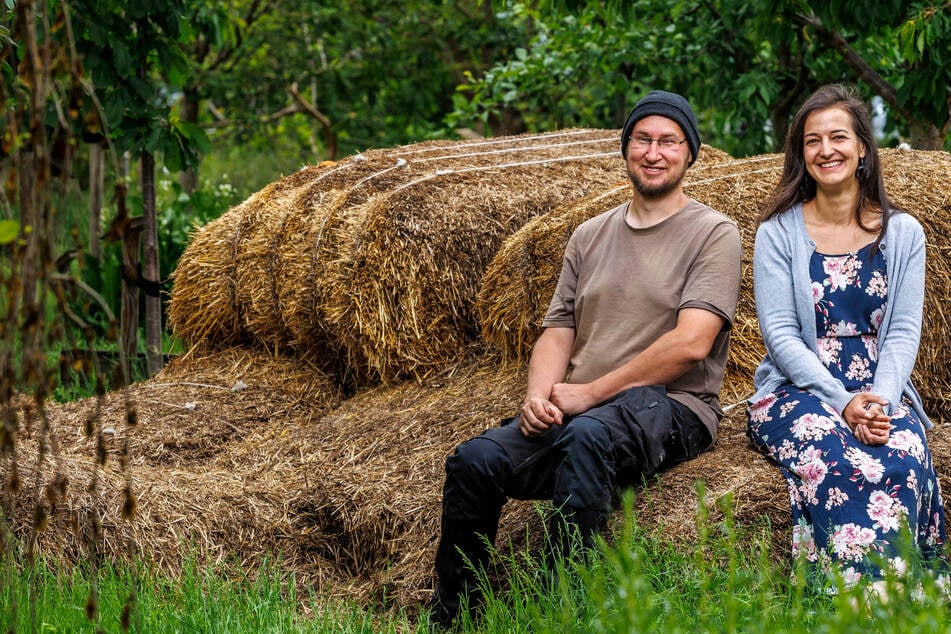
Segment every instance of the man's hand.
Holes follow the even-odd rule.
[[[539,397],[528,397],[522,407],[519,419],[519,428],[522,434],[527,437],[539,435],[548,429],[554,424],[561,425],[563,421],[563,412],[547,399]]]
[[[568,415],[576,415],[586,411],[598,404],[597,399],[592,396],[588,384],[580,384],[558,383],[552,387],[550,399],[561,411]]]
[[[887,443],[891,429],[890,418],[884,411],[883,407],[888,405],[888,400],[869,392],[860,392],[849,403],[843,411],[843,417],[857,439],[868,445],[881,445]]]

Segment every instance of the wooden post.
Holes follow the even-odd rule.
[[[120,361],[124,384],[131,384],[132,372],[128,364],[138,356],[138,342],[137,337],[139,321],[140,247],[140,238],[143,228],[143,217],[133,217],[125,227],[121,236],[122,252],[122,283],[120,325]]]

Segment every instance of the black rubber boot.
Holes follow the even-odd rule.
[[[435,569],[436,585],[428,606],[430,625],[446,630],[450,629],[458,614],[461,605],[465,602],[470,613],[474,615],[480,603],[477,570],[484,570],[489,560],[489,544],[494,543],[498,524],[479,526],[479,522],[468,520],[454,520],[443,517],[441,536],[435,559]]]

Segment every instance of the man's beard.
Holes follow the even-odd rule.
[[[649,185],[639,180],[632,170],[628,170],[629,179],[637,192],[643,197],[647,199],[657,199],[662,198],[679,187],[682,182],[686,170],[682,171],[677,177],[661,183],[657,185]]]

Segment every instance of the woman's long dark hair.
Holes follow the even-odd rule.
[[[859,193],[854,212],[858,225],[867,232],[875,229],[863,223],[863,212],[869,211],[881,214],[880,229],[872,250],[877,249],[885,233],[889,217],[898,209],[892,206],[886,195],[877,145],[872,132],[869,112],[866,106],[850,89],[838,84],[822,86],[808,98],[796,114],[787,134],[784,151],[785,155],[783,172],[779,183],[771,194],[760,218],[760,223],[785,211],[797,203],[809,201],[816,196],[817,185],[806,169],[804,154],[804,129],[807,117],[815,111],[834,107],[839,108],[850,115],[854,132],[865,148],[865,155],[856,174],[859,184]]]

